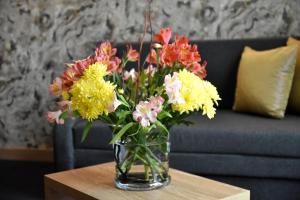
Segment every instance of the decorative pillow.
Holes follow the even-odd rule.
[[[257,51],[253,50],[249,47],[245,47],[240,62],[238,71],[237,84],[234,103],[233,110],[238,111],[255,113],[276,118],[283,118],[285,113],[291,88],[294,72],[296,60],[297,47],[293,46],[289,46],[287,47],[282,47],[270,50],[262,51]]]
[[[289,101],[288,106],[291,110],[291,111],[300,113],[300,40],[297,40],[291,37],[290,37],[287,42],[287,46],[296,45],[298,49],[298,53],[297,60],[296,64],[294,77]]]

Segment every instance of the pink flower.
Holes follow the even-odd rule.
[[[133,68],[129,71],[125,70],[123,80],[128,80],[130,77],[134,83],[135,82],[137,78],[137,74],[138,75],[134,68]]]
[[[156,67],[152,67],[154,66],[150,64],[145,70],[145,72],[146,74],[150,74],[151,76],[155,76],[153,75],[157,72],[157,68]]]
[[[172,77],[170,74],[169,74],[165,76],[164,83],[165,89],[169,99],[168,98],[168,103],[173,104],[181,104],[185,102],[183,98],[182,98],[180,94],[180,90],[182,86],[182,84],[178,77],[178,73],[176,72],[174,72]]]
[[[133,61],[133,62],[138,60],[139,56],[139,55],[138,51],[137,51],[133,49],[132,48],[131,44],[128,48],[127,57],[129,61]]]
[[[172,28],[161,28],[159,32],[160,33],[158,33],[154,35],[154,39],[155,41],[160,43],[164,45],[164,44],[168,44],[171,37],[172,30],[170,29]]]
[[[64,120],[59,118],[62,113],[62,111],[60,110],[53,112],[48,111],[50,112],[47,112],[47,120],[51,123],[57,122],[55,123],[59,124],[64,124]]]
[[[57,96],[61,95],[62,91],[62,79],[58,77],[57,78],[56,77],[51,85],[50,83],[49,89],[50,93],[55,96]]]
[[[71,112],[72,111],[71,107],[71,103],[73,102],[67,100],[64,100],[57,102],[59,109],[63,111],[64,113],[66,111]]]
[[[156,112],[158,113],[161,112],[163,103],[164,103],[164,99],[160,96],[152,96],[151,98],[150,96],[149,103],[151,104],[151,108]]]
[[[149,101],[140,101],[138,105],[137,104],[136,109],[133,113],[133,117],[135,121],[139,122],[142,126],[143,127],[148,127],[150,124],[150,122],[154,123],[157,119],[156,118],[159,112],[161,112],[163,103],[164,103],[164,99],[160,96],[153,96],[149,98]]]
[[[136,109],[133,113],[133,117],[135,121],[139,122],[142,126],[143,127],[148,127],[150,124],[150,122],[155,122],[156,120],[157,114],[158,113],[153,110],[152,109],[152,105],[147,101],[140,101],[138,105],[137,104]]]

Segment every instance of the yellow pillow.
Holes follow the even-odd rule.
[[[295,45],[297,46],[298,50],[297,62],[296,63],[295,72],[293,82],[288,105],[291,110],[295,112],[300,112],[300,41],[290,37],[287,42],[287,44],[288,46]]]
[[[287,47],[282,47],[270,50],[262,51],[257,51],[253,50],[249,47],[245,47],[241,58],[238,71],[237,84],[234,103],[233,110],[245,112],[255,113],[276,118],[283,118],[284,116],[289,96],[293,78],[296,60],[297,48],[294,46],[289,46]]]

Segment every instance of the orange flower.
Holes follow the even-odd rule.
[[[197,75],[198,76],[202,79],[204,79],[205,78],[207,74],[206,69],[207,62],[205,60],[202,65],[199,63],[194,63],[191,67],[190,71]]]
[[[61,95],[62,91],[62,79],[58,77],[54,79],[52,84],[49,85],[49,90],[52,95],[57,96]]]
[[[83,74],[83,73],[88,66],[95,63],[96,61],[93,57],[89,57],[87,58],[82,60],[74,61],[76,62],[72,64],[68,64],[68,68],[66,69],[61,77],[61,78],[63,82],[63,90],[69,90],[69,89],[73,84],[73,82],[79,79]]]
[[[164,44],[168,44],[171,37],[172,30],[170,29],[172,28],[164,28],[160,29],[159,33],[155,34],[154,37],[154,41],[158,42],[164,45]]]
[[[198,54],[197,46],[196,45],[190,46],[192,45],[183,45],[179,47],[179,54],[178,59],[183,65],[188,66],[194,63],[200,62],[201,61],[200,56],[199,52]]]
[[[96,48],[95,53],[95,60],[104,64],[107,65],[107,71],[110,75],[115,71],[116,71],[120,74],[122,69],[120,65],[121,61],[118,57],[115,56],[117,49],[112,47],[111,43],[107,41],[108,42],[105,42],[101,43],[99,48]]]
[[[112,48],[112,46],[110,42],[108,41],[101,43],[99,48],[96,48],[95,53],[96,57],[100,56],[101,55],[108,55],[106,56],[111,57],[115,55],[117,51],[117,49],[116,48]]]
[[[129,61],[133,61],[133,62],[138,60],[139,56],[139,54],[136,50],[132,49],[132,48],[131,44],[129,47],[126,48],[128,48],[127,57]]]
[[[180,47],[184,45],[184,46],[188,45],[188,40],[190,40],[186,37],[182,35],[183,36],[176,35],[175,38],[175,43],[177,47]]]
[[[170,66],[174,65],[172,64],[177,61],[178,55],[176,47],[174,44],[167,44],[169,45],[164,45],[162,49],[161,60],[162,63],[166,65]]]
[[[148,63],[155,64],[156,62],[156,55],[157,57],[156,52],[154,49],[151,49],[151,50],[146,59],[146,60]]]
[[[114,57],[114,58],[110,60],[108,65],[107,70],[108,74],[112,74],[114,71],[118,71],[116,72],[120,73],[122,72],[122,68],[120,66],[121,61],[118,57]]]

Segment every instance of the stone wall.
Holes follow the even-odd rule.
[[[142,31],[143,23],[143,12],[147,5],[145,0],[47,0],[43,1],[35,0],[15,0],[9,1],[1,0],[0,6],[0,147],[43,147],[51,145],[51,136],[52,128],[46,121],[44,117],[45,112],[53,106],[53,99],[48,95],[47,87],[51,80],[62,71],[65,63],[73,59],[80,59],[92,53],[96,43],[102,40],[110,40],[114,42],[125,41],[136,41],[138,33]],[[291,34],[300,35],[300,0],[181,0],[154,0],[152,5],[153,15],[153,28],[156,32],[160,27],[171,26],[175,32],[187,35],[192,39],[221,39],[287,36]]]

